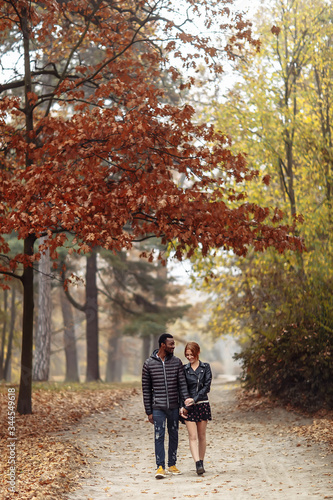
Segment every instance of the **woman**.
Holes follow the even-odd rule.
[[[205,472],[203,463],[206,449],[206,430],[208,420],[211,420],[211,410],[207,395],[210,390],[212,375],[210,365],[199,360],[200,346],[195,342],[188,342],[185,347],[184,353],[189,362],[184,366],[186,379],[190,396],[184,403],[184,407],[181,408],[180,414],[185,420],[189,437],[189,442],[191,453],[196,465],[196,471],[199,476]]]

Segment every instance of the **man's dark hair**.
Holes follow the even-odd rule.
[[[159,338],[158,343],[159,341],[159,347],[161,347],[162,343],[166,344],[166,339],[169,338],[173,339],[173,336],[172,335],[167,333],[163,333]]]

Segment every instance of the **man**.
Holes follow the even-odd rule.
[[[181,474],[176,466],[178,442],[179,410],[181,400],[189,398],[182,360],[173,355],[175,347],[175,342],[172,335],[165,333],[159,337],[159,349],[156,349],[150,357],[144,362],[142,373],[142,385],[144,405],[149,422],[154,423],[155,441],[155,453],[157,469],[155,476],[158,479],[166,477],[167,473],[165,469],[165,451],[164,442],[166,421],[169,436],[168,457],[168,473],[177,474]]]

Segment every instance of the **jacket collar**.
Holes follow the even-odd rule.
[[[155,349],[151,355],[152,358],[157,360],[161,360],[162,359],[158,357],[157,352],[158,354],[158,349]],[[171,354],[167,354],[164,361],[166,361],[170,359],[175,355]]]
[[[199,366],[197,367],[203,367],[205,366],[205,362],[204,364],[200,359],[199,361]],[[185,369],[189,369],[191,366],[190,362],[189,362],[185,365]]]

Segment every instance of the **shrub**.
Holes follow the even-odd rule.
[[[251,344],[240,353],[235,355],[235,359],[241,360],[243,369],[242,378],[245,388],[249,390],[258,390],[260,393],[277,397],[285,403],[290,403],[296,406],[314,410],[324,407],[333,408],[333,387],[332,383],[333,371],[333,331],[325,325],[312,323],[290,324],[277,334],[273,341],[260,334]]]

